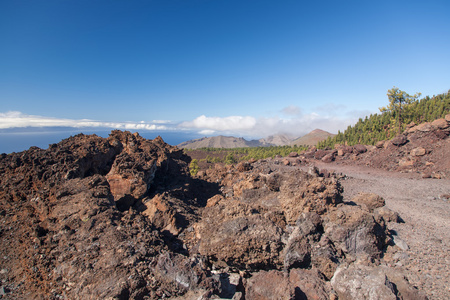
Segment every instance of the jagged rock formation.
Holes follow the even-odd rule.
[[[159,269],[160,256],[175,246],[144,214],[138,213],[144,198],[162,186],[166,193],[170,194],[171,190],[167,183],[176,189],[178,180],[184,180],[188,158],[178,149],[165,144],[160,138],[150,141],[129,133],[115,131],[106,139],[95,136],[78,135],[51,146],[48,150],[33,148],[25,152],[5,155],[1,159],[0,169],[2,173],[0,199],[2,219],[1,232],[1,264],[7,278],[7,283],[4,288],[12,298],[48,298],[93,299],[113,297],[138,299],[147,294],[156,299],[162,295],[160,291],[168,280],[168,288],[174,284]],[[176,288],[174,294],[181,292]]]
[[[384,282],[374,280],[374,285],[380,285],[379,299],[401,298],[408,293],[420,293],[399,277],[378,266],[383,253],[393,242],[384,219],[396,214],[385,207],[383,199],[373,194],[361,194],[350,203],[343,203],[339,179],[329,173],[314,169],[307,173],[276,160],[241,163],[236,166],[217,166],[191,177],[187,168],[190,159],[180,149],[166,144],[159,138],[148,140],[128,132],[113,131],[108,138],[80,135],[67,139],[44,150],[33,148],[25,152],[1,156],[0,225],[0,262],[1,296],[7,299],[27,298],[48,299],[158,299],[162,298],[199,299],[230,298],[237,299],[329,299],[354,294],[340,285],[340,280],[360,280],[360,269],[387,278]]]

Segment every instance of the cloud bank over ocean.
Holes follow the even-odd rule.
[[[280,111],[286,116],[265,117],[241,116],[213,117],[202,115],[193,120],[177,123],[167,120],[155,120],[147,122],[143,121],[139,122],[123,122],[103,121],[84,119],[72,119],[30,115],[15,111],[0,113],[0,129],[5,132],[10,129],[17,128],[45,128],[47,131],[57,127],[105,129],[114,129],[134,131],[166,131],[170,132],[177,131],[194,131],[200,134],[207,135],[232,135],[237,136],[259,138],[281,133],[284,134],[289,134],[296,137],[301,136],[317,128],[322,129],[336,134],[338,130],[344,130],[348,125],[356,123],[357,115],[346,115],[343,117],[324,115],[320,115],[316,113],[303,114],[300,108],[291,106]]]
[[[172,129],[165,124],[170,124],[170,121],[165,121],[157,120],[150,122],[109,122],[84,119],[77,120],[73,119],[56,118],[24,114],[17,111],[11,111],[13,112],[0,113],[0,129],[34,127],[62,127],[85,128],[106,128],[126,130],[169,130]]]

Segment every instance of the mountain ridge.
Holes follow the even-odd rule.
[[[332,137],[336,135],[320,129],[314,129],[314,130],[307,134],[294,140],[289,144],[291,145],[302,146],[313,146],[317,145],[318,142],[325,140],[329,137]]]
[[[316,129],[303,136],[298,138],[285,134],[278,134],[255,140],[251,140],[249,141],[242,137],[224,136],[222,135],[210,137],[205,137],[186,141],[177,145],[177,147],[189,149],[210,148],[234,148],[257,147],[284,146],[295,145],[293,144],[298,140],[306,142],[302,144],[295,144],[296,145],[303,145],[314,146],[318,142],[326,139],[330,136],[334,136],[335,135],[320,129]]]

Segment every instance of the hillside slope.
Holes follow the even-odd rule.
[[[282,146],[289,145],[293,139],[291,136],[282,134],[277,134],[279,135],[274,135],[258,140],[260,144],[260,146]]]
[[[320,129],[316,129],[301,137],[296,139],[290,143],[292,145],[303,146],[313,146],[317,145],[317,143],[325,140],[330,137],[334,137],[335,135]]]
[[[282,146],[289,145],[292,139],[292,138],[287,135],[280,134],[271,136],[257,140],[253,140],[247,141],[246,139],[229,136],[222,136],[206,137],[198,139],[187,141],[176,145],[180,148],[190,149],[209,148],[227,148],[229,149],[234,148],[257,147]]]
[[[328,147],[333,148],[335,144],[344,144],[352,146],[357,144],[374,145],[379,141],[393,138],[399,133],[398,120],[398,116],[396,110],[390,110],[377,114],[373,114],[364,118],[360,118],[356,124],[350,126],[343,132],[339,131],[337,135],[321,142],[318,145],[319,149]],[[401,116],[402,116],[401,131],[413,126],[426,122],[431,122],[439,118],[443,118],[450,113],[450,91],[430,98],[426,97],[403,106]]]
[[[216,136],[214,137],[206,137],[198,139],[187,141],[179,144],[177,147],[182,148],[192,149],[205,148],[237,148],[257,146],[259,145],[257,141],[248,141],[243,138],[239,138],[230,136]]]

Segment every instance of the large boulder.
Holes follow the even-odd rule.
[[[415,156],[422,156],[426,154],[426,149],[422,147],[417,147],[415,148],[410,151],[410,155]]]
[[[329,151],[321,149],[318,149],[314,154],[314,158],[318,160],[320,160],[325,156],[330,153],[329,152]]]
[[[401,146],[407,143],[408,141],[407,137],[404,135],[398,135],[391,140],[391,144],[395,145],[396,146]]]
[[[330,299],[330,289],[324,281],[324,279],[320,273],[314,269],[308,270],[298,269],[294,269],[287,273],[276,271],[260,271],[247,280],[247,282],[245,294],[247,299],[268,299],[309,299],[326,300]]]
[[[121,145],[123,150],[115,157],[110,170],[106,176],[111,188],[111,192],[119,208],[125,210],[136,203],[136,201],[144,197],[152,185],[157,171],[163,164],[168,165],[170,156],[180,157],[182,155],[181,151],[164,143],[160,137],[153,140],[147,140],[141,137],[137,133],[133,134],[119,131],[113,131],[110,137],[110,143]]]
[[[329,212],[323,218],[324,233],[333,243],[337,248],[350,257],[363,257],[367,255],[370,257],[380,257],[382,248],[385,244],[387,231],[384,222],[380,222],[376,221],[373,214],[368,211],[356,206],[340,204]]]
[[[431,121],[431,126],[438,129],[445,129],[449,127],[450,126],[448,122],[443,118],[441,119],[437,119],[432,122]]]
[[[340,144],[336,144],[335,147],[336,152],[337,150],[337,155],[339,156],[343,156],[345,155],[353,152],[353,147],[351,146],[344,145]]]
[[[289,281],[289,278],[282,272],[273,270],[271,271],[261,271],[255,274],[250,278],[247,281],[245,294],[247,299],[271,300],[272,299],[285,299],[289,300],[297,299],[295,293],[295,287],[293,287]]]
[[[363,145],[359,144],[353,146],[355,154],[356,153],[363,153],[367,152],[367,147]]]
[[[331,280],[331,284],[333,288],[337,293],[340,300],[364,299],[395,300],[400,299],[423,300],[428,299],[410,284],[402,275],[385,266],[369,266],[353,264],[347,267],[339,267],[335,274]]]
[[[295,299],[303,299],[326,300],[333,299],[330,290],[329,283],[326,282],[324,277],[318,270],[313,268],[314,269],[303,270],[305,269],[292,269],[289,274],[289,280],[292,286],[294,286]]]
[[[385,147],[385,145],[386,141],[382,140],[384,141],[379,141],[375,144],[376,148],[381,149]]]
[[[289,269],[294,267],[307,268],[310,266],[311,258],[311,250],[315,242],[319,241],[321,234],[321,218],[317,213],[313,212],[304,213],[297,219],[296,226],[290,235],[283,251],[284,261],[284,268]]]
[[[153,259],[153,260],[150,264],[154,275],[161,283],[165,289],[170,291],[174,294],[182,294],[190,290],[192,291],[199,290],[203,292],[207,291],[211,294],[215,293],[220,294],[220,280],[214,277],[207,271],[206,262],[204,258],[198,256],[188,257],[179,254],[167,252],[163,252]]]
[[[228,265],[236,268],[254,270],[266,266],[276,266],[281,264],[279,254],[283,245],[281,240],[282,234],[282,229],[273,222],[265,213],[235,200],[229,200],[220,202],[214,206],[205,208],[203,212],[202,221],[199,225],[198,234],[200,241],[199,250],[201,254],[206,256],[217,262],[218,266],[223,266]]]
[[[352,202],[353,202],[359,205],[363,208],[372,213],[374,209],[385,206],[385,202],[383,198],[381,196],[371,193],[360,193],[353,198],[352,197]]]
[[[447,114],[444,119],[449,123],[450,123],[450,114]]]
[[[431,124],[427,122],[428,123],[424,123],[420,124],[413,128],[415,132],[416,131],[425,132],[429,132],[433,130],[434,129],[432,125]]]
[[[332,163],[330,162],[334,161],[336,153],[335,155],[334,151],[333,153],[330,153],[324,156],[324,158],[323,156],[321,160],[326,163]]]
[[[226,193],[225,197],[215,197],[209,200],[203,211],[202,218],[196,227],[200,253],[209,257],[219,266],[225,265],[253,271],[263,266],[277,268],[307,267],[310,265],[312,244],[318,241],[323,230],[321,224],[320,214],[326,213],[329,209],[342,201],[342,189],[336,179],[312,176],[300,170],[280,170],[273,172],[255,166],[251,173],[244,173],[228,175],[222,182],[227,184],[223,189]]]
[[[313,211],[319,214],[323,214],[331,207],[342,202],[342,195],[341,197],[342,188],[339,183],[334,179],[328,179],[321,177],[306,177],[304,173],[299,173],[294,171],[290,176],[286,176],[280,189],[281,193],[279,196],[280,202],[285,214],[287,223],[292,225],[303,212],[309,212]]]
[[[180,217],[173,202],[164,195],[156,195],[151,199],[145,202],[145,206],[146,208],[143,212],[155,226],[164,232],[165,231],[169,232],[174,235],[178,235],[182,227],[182,223],[176,219],[180,219]]]

